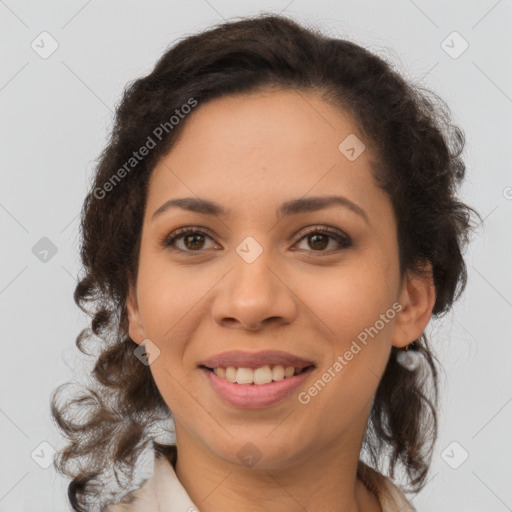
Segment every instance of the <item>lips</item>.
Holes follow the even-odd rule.
[[[250,368],[255,369],[267,365],[271,366],[276,365],[281,365],[285,367],[293,366],[294,368],[303,369],[312,366],[316,366],[314,362],[283,351],[267,350],[258,352],[236,351],[231,351],[222,353],[209,358],[201,362],[198,366],[202,366],[211,369],[222,367]]]
[[[210,357],[197,365],[200,370],[218,396],[226,403],[237,408],[246,409],[252,409],[272,406],[290,397],[294,390],[308,378],[317,366],[313,361],[282,351],[268,350],[258,352],[240,351],[229,351]]]

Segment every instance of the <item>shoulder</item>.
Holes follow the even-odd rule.
[[[390,479],[359,460],[358,471],[358,475],[368,489],[376,494],[383,512],[393,512],[397,510],[401,512],[416,512],[416,510],[404,495],[402,491]]]
[[[163,454],[159,453],[155,453],[154,467],[153,473],[149,479],[145,480],[139,488],[126,495],[119,503],[110,505],[101,512],[154,512],[171,510],[174,512],[186,512],[197,511],[197,508],[176,475],[172,462]]]
[[[109,504],[102,512],[133,512],[159,510],[156,495],[156,486],[161,474],[166,472],[169,463],[162,457],[155,457],[154,468],[154,472],[150,478],[142,482],[141,486],[124,496],[122,500],[118,503]]]

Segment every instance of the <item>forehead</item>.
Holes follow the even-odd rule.
[[[159,207],[161,203],[173,197],[195,196],[214,199],[222,198],[225,204],[238,206],[254,213],[266,205],[280,204],[286,199],[314,195],[340,193],[357,203],[376,203],[378,195],[383,193],[376,185],[371,170],[369,141],[365,141],[349,114],[323,100],[318,93],[294,90],[267,90],[254,93],[225,96],[198,105],[186,119],[181,135],[173,149],[159,161],[152,174],[148,197],[149,211]],[[347,140],[360,154],[354,159],[346,158]]]
[[[185,121],[184,131],[176,155],[191,149],[196,142],[194,137],[200,137],[203,151],[213,149],[221,144],[224,157],[239,156],[242,151],[247,158],[250,151],[260,151],[259,158],[264,151],[271,157],[293,150],[297,156],[310,154],[313,146],[329,154],[337,154],[340,137],[344,138],[349,135],[356,135],[359,139],[363,138],[354,122],[349,114],[322,99],[317,91],[304,91],[293,89],[265,89],[254,93],[230,95],[212,100],[198,106]]]

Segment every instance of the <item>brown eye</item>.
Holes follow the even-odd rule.
[[[204,235],[195,233],[197,234],[194,234],[184,235],[183,238],[184,245],[189,249],[193,250],[202,248],[204,244],[204,238],[200,238],[205,236]]]
[[[350,238],[337,230],[334,230],[330,228],[322,228],[314,227],[303,235],[299,242],[306,239],[308,248],[310,248],[309,252],[332,252],[325,250],[331,241],[335,241],[334,250],[336,250],[336,244],[342,248],[347,248],[352,246],[352,242]]]
[[[307,241],[307,247],[302,249],[308,252],[327,253],[335,252],[338,248],[345,249],[351,247],[352,243],[351,239],[340,231],[327,227],[312,227],[300,238],[299,243],[303,240]],[[203,252],[213,246],[207,247],[206,244],[207,239],[213,242],[212,237],[205,231],[201,229],[192,227],[187,227],[176,230],[169,235],[161,242],[164,247],[168,247],[180,252],[189,253],[195,253]],[[330,245],[334,244],[330,251],[325,249]]]
[[[165,247],[171,247],[183,252],[201,252],[205,245],[205,239],[213,240],[207,233],[196,228],[187,227],[175,231],[165,238],[162,243]],[[180,241],[182,243],[181,247],[178,246]]]
[[[322,234],[315,234],[311,235],[307,235],[310,242],[312,248],[321,250],[328,246],[330,237],[326,235]]]

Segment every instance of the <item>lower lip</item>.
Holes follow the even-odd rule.
[[[280,402],[288,396],[308,378],[314,367],[310,367],[309,369],[296,376],[286,378],[280,381],[260,385],[252,384],[248,385],[232,383],[224,379],[219,377],[212,372],[204,368],[200,368],[209,380],[213,388],[224,401],[233,406],[246,409],[253,409],[267,407]]]

